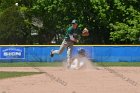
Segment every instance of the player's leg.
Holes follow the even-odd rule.
[[[59,49],[60,50],[53,50],[51,51],[50,56],[53,57],[55,53],[56,54],[61,54],[67,46],[67,43],[64,39],[63,41]]]
[[[77,69],[81,68],[80,67],[80,57],[77,57],[77,63],[78,61],[77,66],[76,70]]]
[[[67,62],[68,66],[67,64],[68,68],[70,67],[72,63],[72,58],[71,60],[72,56],[73,43],[68,45],[70,46],[67,48]]]

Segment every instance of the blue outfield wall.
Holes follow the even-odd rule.
[[[55,55],[52,59],[50,56],[50,51],[53,49],[59,49],[59,46],[0,46],[0,62],[61,62],[65,60],[66,58],[66,48],[64,51],[61,55]],[[72,54],[74,57],[77,53],[77,50],[80,48],[84,48],[86,50],[87,56],[88,58],[97,62],[140,62],[140,46],[74,46],[73,52]]]

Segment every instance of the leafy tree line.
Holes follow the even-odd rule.
[[[0,0],[0,44],[52,44],[50,43],[60,44],[65,34],[65,30],[70,24],[73,19],[77,19],[79,22],[79,27],[83,28],[85,27],[89,28],[90,36],[86,37],[81,37],[79,44],[139,44],[140,40],[140,1],[138,0]],[[18,2],[18,6],[14,4]]]

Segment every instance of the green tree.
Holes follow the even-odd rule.
[[[133,6],[134,4],[129,2],[132,2],[135,0],[129,0],[131,1],[126,3],[126,1],[122,2],[119,1],[119,0],[115,3],[116,7],[116,13],[117,11],[116,15],[120,13],[121,14],[117,16],[120,17],[116,19],[118,20],[113,21],[115,22],[110,23],[110,32],[111,30],[110,36],[110,40],[114,42],[112,43],[119,44],[137,44],[138,42],[140,31],[140,13],[136,8],[135,10]]]
[[[0,34],[0,40],[1,44],[35,44],[36,41],[40,44],[50,44],[51,40],[55,40],[57,44],[61,44],[63,37],[64,37],[66,28],[68,27],[73,19],[77,19],[79,21],[79,25],[82,29],[85,27],[89,28],[90,36],[86,37],[81,37],[80,43],[78,44],[136,44],[140,41],[138,41],[140,32],[140,11],[139,7],[140,5],[140,1],[138,0],[0,0]],[[16,2],[20,4],[18,5],[20,6],[16,7],[14,5]],[[17,40],[17,39],[22,41],[19,42],[15,40]],[[36,35],[33,33],[37,33]],[[35,36],[32,35],[34,34]]]
[[[24,28],[23,19],[18,11],[18,8],[16,6],[12,6],[8,8],[2,13],[2,15],[0,17],[0,29],[1,27],[0,32],[0,44],[24,44],[25,42],[24,38],[25,32],[23,30]]]
[[[3,10],[1,11],[0,12],[0,21],[1,19],[0,24],[1,30],[0,28],[1,38],[1,44],[33,44],[33,39],[31,35],[31,30],[32,26],[31,17],[32,15],[30,10],[31,6],[32,8],[33,0],[27,0],[29,1],[25,0],[1,0],[0,6],[0,10]],[[18,3],[18,6],[15,5],[15,3]]]

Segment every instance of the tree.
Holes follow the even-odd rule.
[[[12,7],[7,8],[2,14],[0,17],[0,29],[1,27],[0,32],[0,44],[24,44],[25,42],[25,41],[24,37],[25,33],[23,29],[24,29],[24,24],[23,20],[24,21],[20,14],[18,10],[18,7],[14,6],[10,6]]]
[[[1,44],[7,42],[7,44],[17,44],[15,43],[22,44],[15,40],[17,39],[22,40],[21,42],[25,44],[35,44],[36,40],[39,44],[50,44],[52,40],[56,40],[56,44],[60,44],[65,34],[65,31],[70,24],[73,19],[77,19],[79,22],[79,26],[82,30],[85,27],[89,28],[90,36],[86,37],[81,37],[79,44],[136,44],[139,42],[138,40],[140,32],[140,8],[139,10],[140,1],[138,0],[0,0],[0,28],[1,26],[0,33],[0,40]],[[13,6],[16,2],[20,4],[19,5],[18,7]],[[38,35],[34,36],[30,35],[35,32]],[[17,37],[13,40],[12,36]],[[10,19],[14,20],[16,21],[11,22]],[[17,34],[12,34],[15,33]]]
[[[122,1],[121,4],[119,0],[118,0],[119,2],[120,3],[116,3],[116,11],[118,15],[118,12],[122,12],[121,13],[119,16],[119,20],[113,21],[115,22],[110,23],[110,32],[111,30],[110,36],[110,40],[114,42],[112,43],[121,44],[134,44],[138,43],[138,40],[140,36],[139,37],[140,31],[140,13],[136,8],[135,10],[132,3],[129,3],[131,2],[134,0],[129,0],[131,1],[129,2],[127,2],[128,3],[124,5],[124,4]],[[126,3],[126,1],[124,1],[125,3]]]

